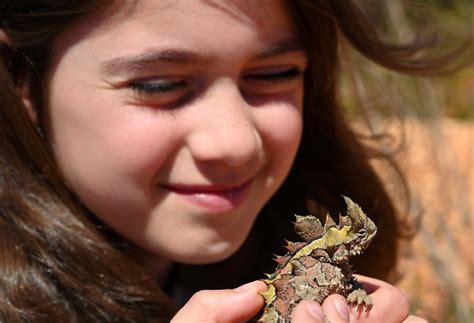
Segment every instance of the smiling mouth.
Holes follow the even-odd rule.
[[[231,186],[212,185],[208,186],[166,185],[162,185],[165,189],[183,198],[188,202],[200,207],[204,208],[210,213],[228,211],[238,208],[246,199],[253,183],[253,178],[239,185]]]

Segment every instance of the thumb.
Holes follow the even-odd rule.
[[[264,304],[263,297],[258,293],[266,290],[266,284],[260,281],[255,281],[231,290],[203,290],[196,293],[191,298],[180,310],[172,320],[171,323],[188,322],[238,322],[247,321],[257,314]]]
[[[304,322],[307,323],[311,322],[316,323],[322,323],[326,322],[324,314],[321,305],[314,301],[302,301],[296,306],[292,312],[291,319],[291,323],[300,323]]]

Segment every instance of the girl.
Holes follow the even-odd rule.
[[[407,300],[399,290],[381,280],[391,281],[396,262],[398,241],[406,228],[368,161],[369,155],[345,122],[338,100],[338,45],[343,38],[378,64],[403,72],[426,72],[432,68],[416,55],[418,46],[398,48],[383,43],[358,6],[346,0],[252,1],[248,0],[30,1],[0,1],[1,5],[0,135],[0,321],[5,322],[133,322],[156,321],[192,322],[243,321],[253,318],[264,305],[260,293],[266,286],[257,280],[274,269],[271,253],[280,253],[283,239],[295,239],[292,228],[293,214],[336,212],[344,210],[341,194],[352,197],[376,223],[380,231],[370,249],[354,263],[359,272],[374,278],[359,278],[372,295],[374,306],[368,315],[357,315],[340,295],[330,296],[322,306],[313,302],[301,302],[293,313],[293,322],[324,322],[324,314],[331,322],[381,322],[425,322],[408,314]]]

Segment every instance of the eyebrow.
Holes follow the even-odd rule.
[[[215,57],[184,49],[176,49],[170,48],[161,50],[150,49],[138,54],[113,58],[101,63],[101,68],[105,73],[110,75],[119,74],[123,72],[134,72],[147,71],[155,65],[159,63],[164,63],[190,65],[203,65],[212,61]],[[300,40],[296,38],[292,38],[271,44],[262,48],[255,58],[262,59],[285,53],[291,51],[304,50],[303,46]]]
[[[281,54],[292,51],[304,50],[304,47],[299,38],[291,38],[291,39],[280,41],[263,48],[260,53],[256,58],[259,59],[275,56]]]

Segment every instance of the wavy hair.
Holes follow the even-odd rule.
[[[122,322],[168,321],[175,311],[175,307],[162,289],[133,262],[127,253],[127,242],[100,223],[66,186],[48,142],[31,118],[18,95],[19,83],[26,79],[39,113],[46,113],[47,107],[41,107],[43,81],[42,76],[47,69],[52,42],[61,31],[84,17],[112,7],[109,2],[76,0],[48,1],[0,0],[0,29],[8,36],[9,42],[0,40],[0,299],[0,321],[16,322],[31,321],[81,321]],[[279,251],[283,238],[294,238],[291,228],[294,213],[307,213],[316,205],[319,209],[335,212],[343,209],[341,194],[351,196],[377,224],[379,233],[371,248],[355,262],[360,273],[387,280],[395,267],[399,242],[410,225],[398,214],[381,181],[368,161],[377,153],[363,146],[345,119],[338,92],[339,68],[338,48],[341,41],[347,41],[362,54],[381,65],[400,72],[417,74],[431,73],[447,65],[448,60],[425,59],[418,54],[430,44],[418,43],[395,46],[384,42],[360,8],[348,0],[294,0],[287,3],[298,27],[310,61],[305,77],[304,118],[303,139],[289,177],[261,213],[247,240],[239,251],[228,259],[218,263],[204,266],[177,265],[170,277],[166,288],[171,291],[176,284],[186,285],[190,293],[201,288],[228,288],[247,281],[260,278],[262,273],[272,271],[271,254]]]

